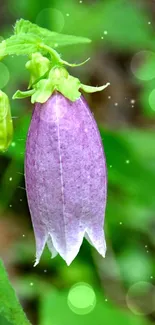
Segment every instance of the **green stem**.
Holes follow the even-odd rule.
[[[44,44],[44,43],[40,43],[42,44],[39,44],[39,47],[45,50],[47,50],[47,52],[49,52],[53,58],[56,62],[56,63],[60,63],[61,59],[60,60],[60,55],[52,48],[47,45]]]
[[[73,64],[69,63],[66,61],[62,60],[59,54],[52,48],[48,46],[43,43],[42,43],[38,45],[40,46],[39,47],[47,51],[49,52],[47,53],[50,53],[54,60],[56,64],[60,64],[69,66],[71,67],[75,67],[80,66],[84,64],[91,59],[89,58],[83,62],[78,64]]]

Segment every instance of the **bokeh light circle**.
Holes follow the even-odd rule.
[[[152,110],[155,111],[155,89],[153,89],[149,96],[149,104]]]
[[[0,89],[2,89],[6,86],[9,81],[10,77],[10,75],[9,71],[7,67],[4,63],[0,62]]]
[[[81,315],[87,314],[91,312],[94,308],[96,304],[96,296],[94,291],[92,287],[88,284],[83,282],[78,282],[80,283],[75,284],[70,290],[68,294],[68,298],[67,299],[69,308],[75,313]]]
[[[133,56],[131,63],[131,68],[132,72],[136,77],[137,78],[144,81],[147,81],[152,79],[155,78],[155,53],[151,51],[140,51]]]
[[[150,314],[155,311],[155,286],[154,286],[148,282],[142,281],[141,281],[132,285],[129,290],[126,296],[126,302],[128,307],[134,314],[139,315],[146,315]]]
[[[65,22],[64,16],[63,16],[62,12],[54,8],[45,8],[38,14],[36,19],[36,23],[42,27],[50,29],[53,31],[57,32],[61,32],[64,26]]]

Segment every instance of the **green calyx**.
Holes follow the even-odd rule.
[[[45,57],[40,53],[36,53],[32,54],[31,59],[26,63],[26,67],[30,72],[30,81],[28,89],[29,89],[31,85],[31,89],[24,92],[19,90],[14,94],[13,99],[19,99],[29,97],[31,96],[31,102],[33,103],[37,102],[42,103],[46,102],[55,90],[63,94],[67,98],[72,101],[77,100],[81,95],[80,89],[86,92],[95,92],[100,91],[106,88],[109,84],[108,82],[105,86],[97,87],[93,87],[82,84],[79,79],[72,76],[66,70],[63,65],[64,61],[55,58],[54,63]]]
[[[73,44],[88,43],[92,42],[89,39],[70,35],[65,35],[52,32],[28,21],[21,19],[16,22],[14,29],[14,35],[0,44],[0,57],[13,54],[22,55],[29,55],[29,60],[26,64],[26,69],[28,69],[30,73],[30,79],[27,91],[21,91],[19,90],[14,94],[13,99],[20,99],[30,97],[32,103],[38,102],[45,103],[55,90],[60,92],[67,98],[72,101],[77,100],[81,95],[80,89],[86,92],[93,92],[100,91],[107,87],[109,83],[104,86],[98,87],[92,87],[81,84],[80,80],[74,77],[69,75],[64,66],[76,67],[86,63],[90,59],[78,64],[73,64],[63,60],[55,48]]]
[[[0,91],[0,151],[5,151],[11,143],[13,135],[13,125],[11,115],[10,106],[8,97],[4,92]]]

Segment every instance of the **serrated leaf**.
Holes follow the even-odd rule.
[[[7,320],[11,322],[11,324],[18,325],[30,325],[30,323],[26,317],[25,313],[24,313],[20,304],[12,287],[9,281],[3,264],[1,260],[0,261],[0,313],[2,313],[7,319]]]
[[[50,32],[54,35],[50,35],[44,38],[44,43],[52,47],[61,47],[71,45],[77,44],[81,44],[90,43],[91,41],[90,39],[82,37],[75,36],[62,34],[55,33]]]
[[[49,46],[53,47],[57,47],[65,46],[75,44],[91,43],[91,40],[87,38],[69,35],[62,34],[50,31],[35,24],[34,24],[27,20],[21,19],[16,22],[14,29],[16,35],[19,35],[23,33],[32,33],[36,35],[41,38],[43,42]]]
[[[40,40],[39,37],[34,34],[30,33],[32,34],[26,34],[14,35],[9,38],[5,40],[0,43],[0,57],[2,57],[8,55],[27,55],[32,54],[32,53],[37,51],[39,42],[41,42],[41,38]]]

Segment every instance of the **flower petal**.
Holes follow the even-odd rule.
[[[85,233],[87,233],[94,247],[98,250],[100,254],[105,255],[105,245],[103,231],[104,216],[106,201],[106,171],[105,160],[101,141],[98,129],[93,117],[84,99],[80,97],[76,102],[71,102],[59,93],[54,93],[45,104],[36,104],[28,136],[27,145],[25,170],[26,168],[26,186],[28,199],[34,230],[40,227],[42,234],[35,231],[36,241],[38,247],[39,256],[49,235],[51,236],[52,246],[48,239],[48,244],[51,251],[55,249],[69,265],[78,253]]]

